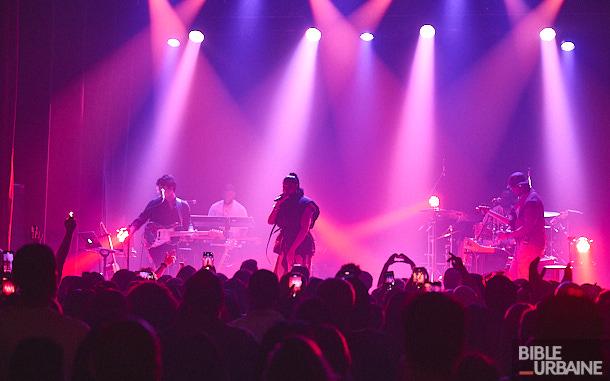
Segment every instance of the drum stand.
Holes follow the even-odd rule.
[[[430,282],[434,282],[440,278],[443,274],[442,269],[443,265],[439,266],[437,249],[438,250],[437,240],[449,237],[450,241],[448,250],[451,251],[453,247],[453,236],[454,232],[451,224],[446,233],[439,237],[437,237],[436,229],[439,216],[433,215],[428,221],[428,226],[426,230],[427,234],[427,241],[428,245],[426,257],[426,268],[429,270]]]
[[[426,268],[430,270],[429,274],[430,276],[430,281],[434,282],[436,274],[436,223],[437,221],[436,216],[432,216],[428,221],[428,226],[426,230],[427,234],[427,245],[426,264]]]
[[[571,244],[569,238],[569,222],[567,220],[565,225],[560,222],[558,222],[549,226],[550,230],[549,235],[547,242],[548,246],[547,252],[549,253],[546,255],[555,259],[556,263],[562,263],[566,264],[571,262],[570,247]],[[561,244],[557,245],[555,241],[563,242],[562,237],[565,237],[568,241],[568,257],[566,261],[566,254],[563,249]]]
[[[437,222],[441,219],[445,218],[450,215],[455,216],[457,212],[451,211],[435,210],[431,217],[428,219],[426,233],[427,231],[427,240],[426,267],[428,270],[430,277],[430,281],[433,282],[440,278],[443,274],[444,270],[447,266],[445,260],[449,252],[454,254],[454,234],[459,232],[454,230],[453,224],[450,224],[446,230],[441,236],[437,236]],[[439,263],[437,241],[445,238],[449,238],[449,244],[445,246],[445,258],[443,258],[441,263]],[[460,218],[452,217],[453,220],[458,220]]]

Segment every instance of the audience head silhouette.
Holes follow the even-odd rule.
[[[303,336],[293,336],[287,338],[279,344],[269,357],[264,376],[264,380],[269,381],[283,381],[287,380],[300,381],[319,381],[332,380],[332,372],[330,367],[324,358],[320,349],[316,343],[309,339]]]
[[[12,272],[13,279],[19,290],[22,296],[32,300],[36,300],[43,304],[49,303],[56,293],[56,267],[55,256],[51,248],[42,244],[27,244],[21,248],[15,253]]]
[[[190,313],[201,314],[218,316],[224,303],[224,295],[220,279],[214,274],[208,270],[202,269],[193,274],[185,283],[183,299],[183,304]]]
[[[427,293],[415,294],[407,303],[402,314],[405,337],[405,358],[407,371],[413,379],[437,379],[442,380],[450,378],[465,348],[466,315],[461,305],[456,301],[441,293],[431,292]]]

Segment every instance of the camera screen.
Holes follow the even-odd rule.
[[[146,271],[140,271],[138,274],[140,277],[145,279],[150,280],[154,279],[154,277],[153,273]]]
[[[426,280],[425,279],[425,274],[424,269],[419,268],[415,268],[413,274],[413,283],[419,284],[423,284]]]
[[[302,284],[302,280],[300,276],[296,275],[289,277],[289,287],[294,287],[294,289],[295,291],[301,288]]]
[[[389,271],[384,273],[384,283],[389,284],[394,284],[395,282],[395,278],[394,273],[393,271]]]
[[[354,277],[354,273],[353,273],[348,270],[344,270],[346,271],[341,272],[340,277],[343,279],[347,279],[352,278]]]
[[[427,282],[426,284],[425,282],[425,287],[426,291],[431,292],[442,292],[442,286],[441,282]]]
[[[208,269],[213,266],[214,266],[214,261],[213,252],[204,252],[203,255],[203,267]]]
[[[5,261],[12,262],[13,260],[14,255],[12,251],[4,251],[3,254],[3,261]]]
[[[6,295],[9,295],[15,292],[15,287],[12,281],[7,278],[3,277],[2,280],[2,293]]]

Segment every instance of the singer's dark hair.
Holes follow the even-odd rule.
[[[175,178],[171,175],[167,174],[165,175],[164,175],[156,181],[156,186],[161,187],[166,187],[171,188],[175,191],[176,190],[176,186],[177,184]]]
[[[292,172],[291,172],[283,179],[286,180],[293,182],[297,185],[298,191],[297,189],[297,194],[301,196],[301,198],[304,194],[304,190],[300,187],[300,182],[298,177],[296,173]]]

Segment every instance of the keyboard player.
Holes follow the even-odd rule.
[[[211,205],[207,216],[224,217],[248,217],[247,209],[235,199],[236,192],[235,191],[235,187],[231,184],[226,184],[223,193],[223,199]],[[231,227],[225,235],[228,238],[243,237],[247,235],[248,231],[248,227]]]

